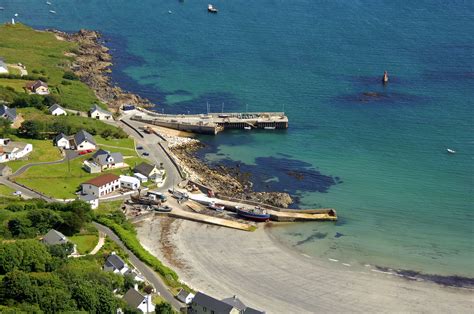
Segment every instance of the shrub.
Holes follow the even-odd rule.
[[[71,80],[77,80],[79,79],[77,75],[71,71],[66,71],[63,76],[64,79]]]

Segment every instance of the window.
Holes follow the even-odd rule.
[[[206,312],[207,312],[207,308],[205,307],[203,307],[203,311]]]

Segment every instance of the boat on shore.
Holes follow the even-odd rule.
[[[155,211],[160,212],[171,212],[172,210],[172,208],[166,205],[162,206],[155,206],[154,209]]]
[[[222,204],[220,204],[213,202],[212,202],[207,206],[211,209],[215,210],[219,212],[222,212],[225,208],[226,207]]]
[[[208,4],[208,12],[213,13],[218,13],[218,9],[213,6],[212,4]]]
[[[447,152],[451,154],[455,154],[457,152],[455,150],[447,148]]]
[[[270,218],[270,214],[269,214],[263,209],[257,206],[258,207],[250,208],[251,209],[243,208],[236,208],[237,215],[246,219],[247,219],[259,222],[265,222],[269,220]]]

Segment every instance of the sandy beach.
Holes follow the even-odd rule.
[[[236,295],[248,305],[272,313],[350,312],[440,312],[472,313],[474,304],[474,292],[471,290],[447,287],[427,282],[412,281],[383,273],[375,272],[370,269],[357,269],[333,262],[321,261],[298,253],[284,247],[274,240],[269,232],[261,228],[255,232],[244,232],[191,222],[162,217],[146,221],[137,227],[140,240],[145,247],[178,272],[181,279],[197,290],[202,290],[215,297],[222,298]]]

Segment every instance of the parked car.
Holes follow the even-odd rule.
[[[137,146],[137,148],[136,146],[137,150],[142,150],[143,148],[143,146]]]
[[[90,149],[85,151],[88,153],[91,153],[95,150],[92,149]]]
[[[83,155],[87,154],[87,151],[81,151],[77,154],[82,155]]]
[[[147,152],[143,152],[142,155],[145,156],[149,156],[149,153]]]
[[[22,192],[18,190],[14,192],[13,191],[13,195],[17,196],[21,196],[22,194]]]

